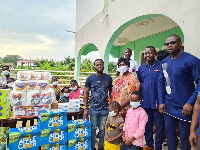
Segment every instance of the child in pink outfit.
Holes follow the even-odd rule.
[[[148,120],[148,117],[144,109],[140,107],[141,95],[142,94],[138,91],[133,91],[131,95],[130,106],[131,106],[129,110],[127,112],[124,125],[123,131],[123,135],[122,137],[124,142],[122,148],[122,150],[143,150],[143,141],[145,129],[146,124]]]

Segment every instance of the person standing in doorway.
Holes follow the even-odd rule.
[[[192,114],[193,107],[195,103],[197,97],[198,91],[198,87],[195,88],[194,81],[198,84],[200,77],[200,60],[196,57],[188,53],[184,52],[181,48],[182,44],[180,36],[173,34],[175,35],[170,35],[167,39],[165,44],[166,48],[170,55],[165,58],[161,63],[161,68],[158,82],[159,108],[160,113],[164,114],[165,125],[168,147],[169,150],[177,150],[177,137],[176,128],[177,122],[179,127],[181,139],[181,150],[190,150],[191,148],[189,141],[190,129]]]
[[[153,46],[147,46],[144,51],[144,57],[146,61],[143,65],[139,67],[138,72],[138,79],[140,82],[142,89],[142,100],[141,105],[142,107],[146,112],[148,116],[148,121],[146,125],[145,131],[145,135],[146,145],[142,148],[145,150],[152,150],[154,149],[153,128],[153,126],[154,122],[156,127],[155,146],[155,150],[162,150],[162,146],[164,137],[164,120],[163,115],[159,113],[159,108],[158,110],[159,105],[158,100],[158,78],[160,71],[160,61],[156,61],[155,57],[156,57],[157,52]]]
[[[104,68],[104,63],[102,59],[96,59],[94,62],[94,67],[96,71],[96,73],[91,75],[86,79],[84,91],[84,108],[83,119],[86,119],[89,112],[90,118],[92,131],[91,136],[91,144],[92,150],[96,150],[95,145],[95,140],[97,126],[99,129],[99,143],[98,150],[103,150],[104,146],[105,126],[106,119],[109,112],[108,107],[108,93],[112,100],[111,92],[112,90],[112,80],[111,76],[108,75],[103,72]],[[91,94],[89,107],[89,111],[88,112],[88,106],[87,108],[89,92],[91,89]]]
[[[138,70],[138,64],[135,60],[131,60],[132,52],[132,50],[128,48],[126,50],[125,48],[124,55],[128,62],[130,62],[129,71],[130,72],[134,74],[135,76]],[[117,70],[116,77],[118,77],[120,75],[120,71],[118,67]]]

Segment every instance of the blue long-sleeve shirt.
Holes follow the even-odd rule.
[[[138,79],[140,82],[142,86],[142,100],[141,105],[144,109],[145,108],[157,109],[159,105],[158,100],[158,78],[160,71],[160,66],[161,62],[159,61],[158,61],[153,64],[149,64],[145,63],[139,67],[138,72]]]
[[[166,108],[166,113],[175,117],[179,119],[190,121],[192,116],[182,116],[182,112],[183,106],[187,103],[194,105],[196,100],[198,91],[198,87],[197,86],[195,90],[195,86],[194,82],[198,84],[198,82],[200,78],[200,60],[196,57],[188,53],[184,52],[176,59],[171,59],[170,56],[166,57],[161,63],[161,69],[159,77],[158,85],[158,89],[159,103],[161,104],[165,104]]]

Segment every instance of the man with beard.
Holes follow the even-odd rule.
[[[148,121],[146,125],[145,131],[145,135],[146,145],[142,148],[145,150],[153,150],[154,148],[153,129],[153,125],[155,121],[156,130],[155,145],[155,150],[162,150],[162,146],[164,137],[164,122],[163,115],[159,113],[159,108],[158,110],[159,105],[158,100],[158,88],[157,90],[158,82],[158,78],[160,71],[160,61],[155,61],[155,57],[157,53],[154,47],[152,46],[147,46],[145,49],[144,53],[144,57],[146,61],[143,65],[139,67],[138,74],[138,80],[140,81],[142,89],[142,100],[141,105],[144,109],[146,112],[148,116]]]
[[[96,73],[91,75],[86,79],[84,93],[84,108],[83,119],[85,119],[89,112],[90,117],[92,131],[91,134],[91,144],[92,150],[96,150],[95,145],[95,139],[97,126],[99,129],[99,145],[98,150],[103,150],[104,146],[104,137],[105,133],[104,132],[106,119],[109,111],[108,108],[108,90],[112,101],[112,97],[111,95],[112,87],[112,78],[108,75],[104,73],[103,74],[104,67],[104,63],[102,59],[96,59],[94,63],[94,68],[96,71]],[[88,101],[89,91],[91,91],[91,95],[89,103],[89,111],[87,105]]]
[[[169,150],[177,150],[176,141],[177,136],[176,129],[177,122],[179,127],[181,140],[181,150],[190,150],[191,148],[189,141],[191,118],[192,120],[192,113],[193,107],[197,98],[198,91],[198,87],[195,88],[194,82],[198,83],[200,76],[200,60],[194,56],[190,54],[185,52],[181,49],[182,43],[180,37],[177,35],[170,35],[167,39],[165,44],[166,48],[170,55],[165,58],[161,63],[161,67],[158,84],[159,105],[159,109],[160,113],[164,114],[164,118],[168,147]]]

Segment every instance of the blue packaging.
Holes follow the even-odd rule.
[[[68,150],[91,150],[91,137],[83,137],[85,138],[80,138],[68,140]]]
[[[53,144],[49,144],[43,145],[41,146],[41,150],[67,150],[67,143],[55,143]]]
[[[87,121],[89,120],[83,121],[83,119],[79,119],[77,120],[71,120],[67,122],[68,130],[68,138],[69,140],[72,139],[87,137],[90,137],[91,135],[91,122]]]
[[[12,128],[10,128],[9,135],[9,143],[8,148],[11,150],[16,150],[14,149],[23,150],[36,150],[40,146],[41,140],[41,131],[39,127],[40,126],[30,126],[30,127]]]
[[[67,143],[67,126],[64,127],[56,128],[42,129],[41,132],[41,145],[43,145],[55,143]]]
[[[51,110],[41,110],[39,111],[38,120],[38,125],[39,125],[41,129],[54,128],[63,127],[61,126],[66,126],[67,122],[67,112],[66,110],[58,109],[53,109]]]

